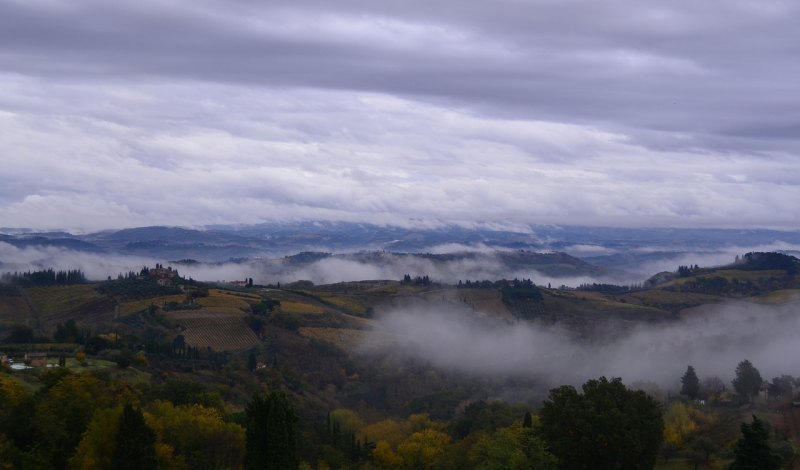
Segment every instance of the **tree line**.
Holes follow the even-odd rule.
[[[0,277],[0,281],[11,284],[23,287],[30,287],[60,285],[80,284],[88,282],[85,275],[80,269],[68,270],[59,270],[57,271],[51,268],[41,270],[21,272],[6,272]]]

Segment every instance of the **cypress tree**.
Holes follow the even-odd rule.
[[[129,404],[126,404],[120,417],[116,448],[114,454],[112,468],[119,470],[145,470],[156,469],[157,465],[155,450],[155,433],[145,422],[142,412]]]
[[[245,470],[289,470],[298,468],[294,426],[296,419],[294,412],[285,394],[278,392],[273,392],[267,397],[256,394],[246,408],[247,424],[246,435]]]
[[[681,393],[685,395],[689,398],[693,400],[698,396],[700,388],[699,380],[697,375],[693,366],[689,365],[685,373],[681,379],[682,384]]]

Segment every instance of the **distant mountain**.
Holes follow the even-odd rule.
[[[102,248],[90,242],[74,238],[53,238],[37,234],[37,235],[14,236],[4,235],[0,235],[0,242],[4,242],[19,248],[36,248],[53,247],[86,252],[103,252]]]
[[[644,263],[666,262],[684,254],[718,252],[739,247],[786,246],[788,251],[800,249],[800,231],[703,229],[664,229],[561,226],[534,226],[515,229],[451,226],[411,228],[342,222],[294,222],[247,225],[214,225],[199,229],[159,226],[112,230],[86,234],[72,234],[65,232],[37,232],[26,229],[0,229],[0,241],[19,247],[56,247],[78,251],[114,253],[143,256],[166,260],[191,258],[200,261],[213,262],[244,258],[267,258],[305,252],[351,253],[361,251],[389,251],[397,253],[444,253],[464,251],[521,250],[533,252],[564,252],[610,270],[634,271]]]

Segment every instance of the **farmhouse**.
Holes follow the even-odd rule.
[[[156,264],[156,267],[148,270],[148,272],[150,277],[158,279],[171,279],[177,277],[178,272],[171,267],[164,268],[162,264]]]
[[[26,353],[24,357],[25,363],[33,367],[47,367],[47,352],[32,352],[30,353]]]

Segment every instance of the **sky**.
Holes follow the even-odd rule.
[[[794,1],[504,0],[477,3],[449,0],[382,2],[359,0],[323,1],[169,0],[0,0],[0,227],[83,230],[154,225],[200,225],[302,220],[348,221],[406,225],[420,223],[521,227],[531,223],[618,226],[800,228],[800,4]]]

